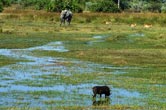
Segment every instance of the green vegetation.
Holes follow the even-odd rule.
[[[11,58],[4,56],[0,55],[0,59],[1,63],[0,61],[0,67],[3,66],[11,64],[15,64],[16,62],[21,61],[21,60]],[[23,61],[24,60],[22,60],[22,61]]]
[[[140,109],[144,109],[140,107],[133,107],[135,106],[131,107],[118,105],[116,106],[111,106],[109,107],[105,106],[97,107],[99,106],[95,107],[87,107],[75,106],[65,107],[61,106],[57,107],[48,107],[49,110],[55,109],[66,110],[66,109],[69,110],[76,110],[80,109],[78,110],[87,109],[102,109],[100,110],[107,109],[115,109],[120,110],[118,109],[122,110],[125,109],[123,110],[128,109],[132,109],[130,110],[136,109],[134,110]],[[31,110],[40,110],[40,108],[36,108],[38,107],[34,108],[24,107],[25,108],[21,107],[23,108],[16,107],[12,107],[8,108],[4,107],[1,107],[2,110],[11,110],[9,109],[16,110],[23,110],[21,109],[28,110],[26,109]],[[146,108],[148,109],[152,109],[154,107],[148,107],[150,108]]]
[[[154,109],[152,108],[161,109],[165,109],[166,107],[165,101],[166,95],[165,96],[166,86],[165,88],[166,80],[166,38],[165,15],[160,13],[141,13],[137,14],[125,13],[112,14],[104,13],[75,13],[71,26],[67,26],[59,27],[59,14],[55,13],[49,13],[44,11],[24,10],[13,10],[13,8],[4,9],[3,15],[1,18],[0,27],[2,31],[0,33],[0,49],[25,49],[31,47],[41,46],[51,42],[62,41],[64,47],[70,51],[64,52],[60,52],[44,50],[35,50],[30,53],[39,58],[48,56],[49,57],[56,58],[77,59],[83,61],[87,61],[119,67],[118,69],[106,68],[96,68],[104,70],[103,72],[81,73],[75,73],[74,70],[68,70],[71,74],[67,74],[56,73],[56,68],[52,73],[36,75],[38,73],[32,72],[32,79],[23,79],[18,81],[9,77],[3,77],[2,81],[13,81],[12,84],[19,85],[31,88],[32,87],[52,87],[56,85],[62,85],[66,86],[71,85],[75,86],[83,84],[106,84],[111,85],[115,88],[122,88],[133,91],[137,91],[144,95],[142,99],[137,99],[146,105],[126,105],[118,104],[107,106],[70,106],[70,103],[74,103],[77,101],[87,100],[91,98],[91,94],[77,94],[80,88],[75,89],[72,92],[71,96],[65,96],[69,93],[52,90],[44,91],[27,91],[23,92],[17,91],[10,91],[14,98],[19,100],[14,106],[10,107],[2,106],[1,109],[9,109],[17,110],[28,109],[37,110],[43,107],[29,107],[29,102],[23,102],[28,97],[23,97],[27,95],[31,98],[27,100],[37,100],[42,104],[48,105],[48,109],[126,109]],[[0,66],[10,65],[11,64],[22,61],[0,55]],[[57,63],[56,62],[51,65],[57,65],[67,67],[72,67],[75,63],[67,62]],[[18,65],[18,68],[13,66],[12,70],[22,69],[23,73],[28,74],[26,70],[30,68],[21,68],[21,65]],[[54,99],[44,100],[44,98],[50,98],[52,97],[57,97],[61,99],[69,98],[71,100],[62,100]],[[127,73],[117,74],[113,72],[121,70],[122,69],[120,67],[127,67],[123,70]],[[144,28],[142,24],[152,24],[152,28]],[[0,75],[12,76],[12,73],[5,72]],[[0,95],[7,97],[9,93],[1,92]],[[131,22],[137,24],[135,28],[130,27]],[[69,106],[58,106],[58,104],[65,104],[69,102]],[[36,65],[29,69],[37,68],[44,65]],[[8,85],[0,85],[0,87],[4,87]],[[48,70],[42,69],[43,72]],[[78,64],[78,67],[83,65]],[[109,72],[108,74],[104,72]],[[54,104],[57,104],[55,107]]]
[[[0,12],[4,11],[3,10],[3,6],[1,2],[0,3]]]
[[[123,11],[142,12],[161,12],[165,13],[166,11],[166,1],[164,0],[0,0],[0,10],[1,12],[4,6],[8,6],[12,4],[18,4],[20,5],[19,8],[25,8],[29,7],[38,10],[45,10],[53,12],[58,12],[62,10],[63,9],[68,8],[72,10],[74,12],[80,12],[78,13],[85,11],[105,12],[119,12]]]
[[[93,4],[90,8],[91,11],[98,12],[112,12],[117,13],[115,12],[120,12],[120,10],[117,6],[117,4],[114,4],[116,3],[112,0],[103,0],[105,1],[100,1]]]
[[[54,37],[51,37],[54,35],[50,35],[50,37],[48,40],[45,36],[48,34],[44,33],[39,33],[23,35],[11,34],[1,33],[0,39],[2,43],[0,45],[1,48],[9,48],[7,49],[11,48],[10,49],[14,48],[12,49],[19,48],[25,48],[41,45],[51,41],[51,39],[52,41]],[[33,38],[35,37],[33,36],[39,36],[37,37]],[[9,39],[6,39],[7,38]],[[30,39],[32,40],[29,40]]]

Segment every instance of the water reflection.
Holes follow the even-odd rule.
[[[110,97],[106,97],[108,98],[102,98],[98,99],[94,98],[92,100],[92,105],[95,106],[99,106],[103,105],[108,106],[110,105]]]

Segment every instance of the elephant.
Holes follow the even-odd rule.
[[[65,20],[68,24],[69,26],[72,19],[73,14],[72,13],[70,10],[62,10],[60,16],[60,27],[63,23],[65,26]]]

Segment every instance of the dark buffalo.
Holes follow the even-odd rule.
[[[94,94],[93,97],[96,97],[97,94],[101,95],[100,96],[101,99],[102,94],[105,94],[105,98],[108,96],[110,96],[110,90],[108,86],[94,86],[92,89]]]

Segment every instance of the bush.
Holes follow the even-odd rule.
[[[55,1],[50,1],[47,6],[47,11],[58,12],[59,12],[64,9],[70,9],[74,12],[78,12],[78,13],[83,11],[83,7],[82,9],[81,6],[79,4],[70,2],[61,2],[63,1],[59,2],[61,1],[57,1],[53,0]]]
[[[4,11],[3,10],[3,6],[1,1],[0,3],[0,12]]]
[[[161,12],[161,5],[162,7],[161,3],[152,2],[150,7],[149,8],[150,11],[153,12]]]
[[[164,13],[166,13],[166,4],[163,4],[161,8],[161,12]]]
[[[104,0],[102,1],[101,1],[92,5],[90,8],[91,11],[98,12],[111,12],[115,13],[116,12],[120,12],[120,8],[119,10],[117,4],[115,4],[115,2],[111,0]]]
[[[10,0],[0,0],[0,2],[1,2],[3,6],[8,6],[12,3],[11,2]]]
[[[53,0],[49,2],[46,7],[47,11],[56,12],[60,12],[63,8],[63,2],[62,1],[60,2],[61,1],[56,1],[54,0],[53,2]]]
[[[73,7],[71,9],[75,12],[79,13],[83,12],[83,8],[78,4],[73,4]]]
[[[33,0],[22,0],[19,2],[22,6],[23,4],[23,7],[31,6],[35,3],[34,2]]]
[[[36,3],[35,9],[36,8],[38,10],[45,9],[46,8],[46,4],[50,3],[49,2],[48,0],[38,0]]]
[[[0,0],[0,12],[4,11],[3,10],[3,9],[4,6],[8,6],[12,3],[11,2],[10,0]]]

